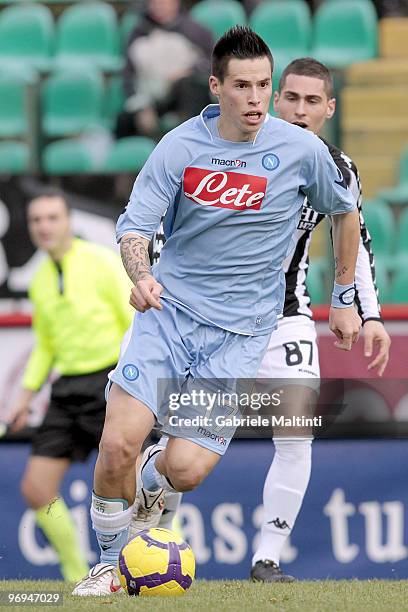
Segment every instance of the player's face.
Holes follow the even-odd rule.
[[[267,57],[252,59],[229,59],[226,75],[222,82],[214,76],[210,77],[210,90],[219,100],[221,115],[218,127],[222,138],[234,141],[250,141],[254,139],[256,134],[262,125],[268,112],[272,89],[272,81],[271,64]]]
[[[274,101],[274,107],[280,118],[288,122],[298,125],[315,133],[319,134],[326,120],[334,115],[335,107],[335,98],[329,98],[325,90],[325,84],[324,80],[313,77],[289,74],[286,79],[283,87],[280,92],[275,92]]]
[[[30,202],[28,209],[28,227],[31,239],[35,246],[53,255],[65,250],[71,239],[70,216],[65,203],[60,197],[55,197],[43,196],[35,199]]]

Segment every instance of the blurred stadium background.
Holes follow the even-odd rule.
[[[25,226],[24,203],[40,184],[56,184],[72,196],[76,234],[114,246],[114,222],[128,196],[132,182],[156,143],[141,135],[114,140],[114,122],[123,105],[122,80],[123,54],[128,36],[139,19],[141,4],[123,0],[109,2],[51,0],[39,3],[0,0],[0,421],[7,419],[31,344],[30,307],[25,296],[28,284],[41,256],[30,244]],[[406,419],[408,412],[408,342],[408,5],[402,1],[340,0],[271,0],[243,5],[236,0],[202,0],[184,5],[196,19],[210,28],[216,38],[232,25],[248,23],[269,43],[276,61],[275,88],[285,65],[296,57],[310,55],[326,63],[334,71],[338,111],[324,134],[356,161],[363,182],[364,212],[376,255],[377,280],[387,328],[392,337],[391,360],[385,377],[392,383],[374,384],[374,374],[368,374],[360,343],[350,356],[336,353],[326,323],[331,282],[331,257],[326,226],[314,238],[308,283],[318,323],[323,377],[373,379],[372,409],[377,419]],[[305,505],[284,556],[288,571],[302,578],[366,578],[373,577],[406,578],[408,557],[406,463],[408,445],[405,440],[340,440],[317,442],[314,450],[315,466]],[[273,452],[269,441],[236,442],[219,467],[200,490],[185,496],[182,513],[185,535],[195,547],[199,576],[242,578],[248,575],[252,548],[260,523],[262,484]],[[34,524],[33,513],[25,508],[19,492],[19,483],[29,448],[27,440],[6,440],[0,446],[0,524],[0,578],[59,577],[55,556]],[[93,462],[72,469],[63,492],[80,529],[90,563],[96,560],[96,548],[88,518]],[[36,427],[47,403],[47,388],[37,400],[32,425]],[[251,462],[248,489],[241,486]]]

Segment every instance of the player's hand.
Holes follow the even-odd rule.
[[[340,349],[349,351],[354,343],[356,343],[358,339],[361,326],[361,319],[354,306],[347,308],[340,308],[330,307],[329,324],[330,329],[336,336],[338,340],[335,342],[335,346]]]
[[[152,307],[161,310],[163,308],[160,302],[160,296],[163,290],[163,286],[157,282],[155,278],[151,275],[147,275],[140,279],[132,289],[129,302],[136,310],[143,313],[144,312]]]
[[[29,411],[29,406],[25,404],[17,405],[15,409],[12,412],[8,419],[9,430],[12,432],[16,432],[26,427],[28,423]]]
[[[391,339],[381,322],[377,321],[368,321],[363,325],[364,345],[364,353],[365,357],[371,357],[373,353],[373,349],[377,349],[377,353],[374,359],[368,364],[367,369],[370,370],[376,368],[378,368],[377,372],[378,376],[382,376],[389,360],[389,352],[391,343]]]

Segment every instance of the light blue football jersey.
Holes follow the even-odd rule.
[[[219,105],[209,105],[200,115],[189,120],[168,133],[155,148],[136,180],[127,207],[117,222],[117,241],[130,231],[151,239],[167,209],[164,226],[167,241],[162,250],[159,264],[153,268],[154,277],[165,287],[162,297],[179,303],[179,307],[190,312],[192,317],[234,332],[252,335],[266,334],[276,327],[276,319],[283,309],[285,283],[282,262],[293,247],[292,243],[305,195],[317,212],[329,215],[351,211],[357,206],[325,144],[311,132],[276,118],[268,116],[253,142],[233,142],[214,136],[207,123],[220,114]]]

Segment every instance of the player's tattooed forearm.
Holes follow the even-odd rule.
[[[343,266],[340,270],[336,271],[336,278],[338,279],[345,274],[348,270],[349,269],[345,266]]]
[[[335,257],[335,278],[337,279],[344,275],[348,270],[348,267],[346,266],[339,267],[339,264],[338,257]]]
[[[146,240],[137,236],[129,236],[121,240],[120,247],[121,255],[124,266],[129,276],[134,283],[151,274],[151,270],[148,250],[146,244]]]

